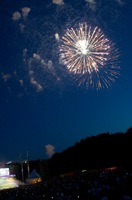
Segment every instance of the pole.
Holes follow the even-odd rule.
[[[28,154],[29,156],[28,151],[27,149],[27,165],[28,177],[29,177],[30,170],[29,165]]]
[[[23,165],[23,161],[21,161],[21,170],[22,180],[24,183],[24,174]]]

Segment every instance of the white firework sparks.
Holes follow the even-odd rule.
[[[69,71],[75,75],[78,75],[79,84],[83,84],[85,83],[88,87],[91,85],[100,88],[104,86],[109,87],[115,80],[119,74],[119,66],[116,66],[115,63],[116,62],[119,55],[117,49],[114,48],[114,44],[104,36],[103,32],[97,27],[95,27],[92,31],[92,27],[88,27],[87,23],[81,23],[83,24],[79,24],[79,28],[75,30],[72,28],[67,30],[63,37],[62,36],[61,42],[59,47],[60,49],[60,59],[62,63],[66,66]]]

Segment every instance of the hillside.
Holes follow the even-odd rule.
[[[131,167],[132,165],[131,158],[132,136],[132,128],[130,128],[124,133],[117,133],[113,134],[107,133],[100,134],[96,136],[86,137],[88,138],[83,139],[79,142],[77,142],[74,146],[70,147],[62,152],[54,154],[52,158],[50,159],[49,160],[49,167],[52,174],[58,174],[67,172],[72,171],[86,169],[97,169],[106,167],[119,166]]]

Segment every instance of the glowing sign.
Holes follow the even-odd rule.
[[[9,175],[9,168],[0,168],[0,177],[7,176]]]

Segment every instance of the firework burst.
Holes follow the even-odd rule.
[[[119,68],[120,68],[117,64],[118,59],[119,55],[118,50],[116,49],[114,44],[104,36],[103,32],[97,26],[93,29],[86,24],[88,23],[81,23],[80,25],[79,23],[79,28],[75,30],[72,28],[67,30],[63,37],[61,38],[60,47],[59,45],[60,55],[60,59],[63,65],[65,65],[69,71],[73,76],[74,74],[75,79],[79,81],[79,85],[85,84],[87,88],[91,86],[98,88],[107,87],[111,86],[114,81],[115,83],[115,81],[119,74]]]

